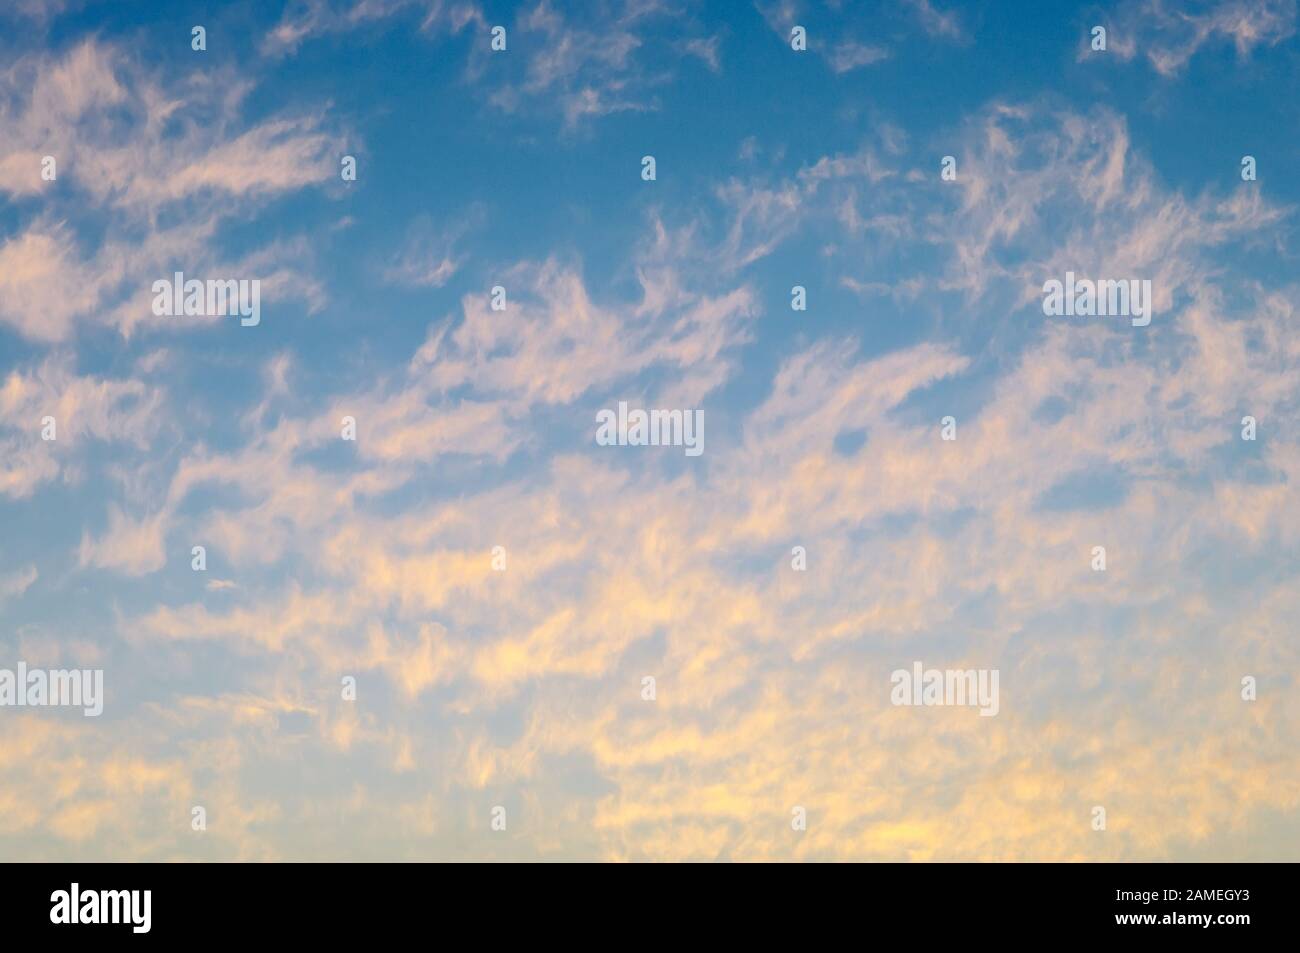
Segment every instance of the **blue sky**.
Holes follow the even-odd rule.
[[[0,709],[0,856],[111,859],[469,858],[1278,859],[1295,857],[1300,782],[1295,685],[1300,534],[1295,214],[1300,135],[1295,0],[1124,4],[545,2],[514,5],[432,0],[169,4],[20,0],[0,18],[0,663],[104,669],[108,699],[101,719],[54,709]],[[918,659],[936,667],[999,669],[1004,696],[998,717],[889,706],[889,673]],[[1041,285],[1066,273],[1153,281],[1154,319],[1045,317]],[[619,403],[704,411],[706,452],[596,445],[595,415]],[[260,280],[263,319],[154,316],[149,288],[173,274]],[[790,831],[794,805],[808,807],[808,831]],[[191,546],[206,546],[207,572],[191,571]],[[487,826],[495,805],[508,808],[507,831]],[[489,309],[494,285],[507,288],[507,311]],[[344,675],[358,679],[357,701],[339,698]],[[1107,27],[1107,50],[1089,49],[1093,26]],[[807,288],[808,310],[791,310],[792,286]],[[1241,700],[1241,677],[1258,679],[1259,698]],[[339,439],[342,417],[357,419],[357,441]],[[356,182],[340,178],[341,157],[357,158]],[[494,25],[507,28],[507,50],[489,49]],[[1108,830],[1089,827],[1095,805],[1107,806]]]

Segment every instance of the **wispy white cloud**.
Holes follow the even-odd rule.
[[[935,7],[931,0],[908,0],[908,4],[912,7],[919,22],[928,34],[950,40],[961,40],[965,35],[960,18],[956,10],[941,10]]]
[[[41,483],[63,476],[73,480],[79,472],[75,461],[85,458],[91,441],[125,443],[143,451],[162,427],[162,391],[135,379],[117,379],[75,374],[69,355],[56,355],[25,371],[11,371],[0,391],[0,493],[17,498],[29,497]],[[52,439],[44,439],[46,418],[53,418]]]
[[[287,4],[280,20],[268,33],[261,44],[263,54],[273,56],[293,54],[305,42],[332,34],[349,32],[400,15],[410,15],[418,20],[421,29],[427,32],[447,32],[458,34],[472,26],[481,31],[487,27],[481,5],[461,0],[305,0],[305,2]]]
[[[138,326],[156,321],[149,307],[151,281],[178,270],[239,267],[212,252],[219,225],[235,216],[249,216],[273,197],[324,183],[336,174],[334,141],[319,116],[280,117],[242,128],[238,108],[252,86],[242,79],[196,73],[166,86],[111,43],[87,39],[62,55],[25,56],[0,78],[0,167],[12,173],[0,186],[17,199],[41,198],[43,210],[0,243],[0,320],[31,340],[49,343],[69,340],[80,321],[111,323],[127,335]],[[285,252],[304,247],[284,240],[244,259],[267,269],[268,294],[286,293],[319,305],[321,291]],[[113,217],[115,228],[104,237],[93,237],[77,228],[87,203]],[[46,182],[39,179],[42,155],[55,157],[58,179]],[[111,127],[97,118],[110,106],[119,118]],[[195,122],[193,113],[203,113],[209,121]]]
[[[1140,3],[1117,6],[1107,19],[1107,52],[1126,60],[1143,53],[1155,70],[1166,77],[1177,76],[1199,51],[1218,42],[1232,43],[1240,62],[1245,63],[1257,47],[1275,46],[1295,35],[1297,24],[1297,0],[1213,0],[1205,3],[1189,4],[1159,0],[1144,0]],[[1093,55],[1089,45],[1084,42],[1077,57],[1083,62]]]
[[[829,57],[830,66],[834,72],[842,74],[864,66],[872,65],[889,57],[889,52],[881,47],[870,46],[850,41],[846,41],[833,47]]]
[[[419,218],[410,226],[402,248],[383,270],[385,280],[403,285],[442,288],[456,273],[465,260],[465,254],[457,250],[457,244],[471,231],[480,225],[484,217],[483,209],[475,207],[445,229],[437,229],[427,216]]]
[[[19,570],[8,573],[0,573],[0,605],[23,594],[38,578],[39,574],[35,566],[29,565]]]

